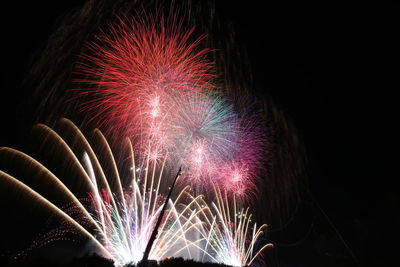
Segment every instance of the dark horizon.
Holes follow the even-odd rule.
[[[395,243],[399,240],[399,232],[397,228],[400,223],[399,204],[400,200],[397,162],[398,136],[396,129],[398,106],[394,91],[399,86],[395,78],[399,53],[395,39],[398,20],[393,8],[328,7],[320,7],[318,12],[314,13],[312,8],[277,9],[259,4],[247,5],[225,1],[217,1],[217,14],[228,21],[232,21],[238,44],[247,55],[253,78],[254,85],[263,95],[268,96],[286,113],[295,126],[306,150],[309,191],[302,192],[302,201],[292,209],[291,216],[278,227],[270,224],[269,241],[275,244],[275,248],[266,254],[268,266],[330,266],[382,265],[388,264],[396,253]],[[12,16],[2,17],[3,39],[2,104],[0,110],[0,146],[14,147],[24,151],[30,129],[33,125],[32,108],[25,109],[33,90],[22,83],[27,76],[29,63],[39,51],[54,30],[57,20],[70,9],[82,6],[81,1],[66,1],[49,5],[32,3],[27,6],[10,2],[3,8],[3,12]],[[3,212],[2,229],[15,229],[23,226],[29,218],[23,218],[19,226],[10,225]],[[2,241],[1,249],[7,247],[4,241],[16,246],[25,239],[15,235],[15,240]],[[8,212],[13,208],[9,206],[1,210]],[[20,233],[29,233],[29,229],[23,229]],[[14,237],[8,233],[7,238]]]

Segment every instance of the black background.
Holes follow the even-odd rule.
[[[395,13],[396,7],[331,6],[287,7],[277,8],[249,2],[217,1],[217,14],[234,22],[238,44],[246,48],[254,77],[254,84],[270,95],[289,115],[297,127],[306,147],[308,160],[307,170],[310,182],[310,198],[321,207],[315,213],[322,212],[317,217],[324,221],[338,247],[342,246],[349,265],[354,264],[345,246],[345,242],[361,264],[385,263],[396,254],[395,241],[399,240],[398,229],[399,222],[398,139],[397,125],[398,121],[398,101],[396,92],[399,88],[398,78],[399,46],[397,41],[399,20]],[[23,106],[33,89],[20,86],[26,76],[28,64],[34,54],[45,42],[54,29],[56,20],[70,8],[80,6],[80,1],[54,1],[50,4],[38,3],[28,5],[21,3],[2,5],[1,58],[1,70],[0,146],[20,147],[27,130],[32,126]],[[297,232],[293,235],[278,236],[283,243],[292,244],[278,256],[284,262],[292,262],[306,267],[313,254],[306,254],[317,248],[308,248],[301,244],[311,245],[307,240],[307,227],[296,227],[295,221],[287,233]],[[307,221],[308,213],[299,213],[294,216],[297,221]],[[332,233],[332,224],[343,239]]]

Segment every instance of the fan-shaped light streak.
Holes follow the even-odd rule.
[[[29,187],[4,172],[0,172],[0,182],[24,192],[29,197],[37,200],[43,208],[54,212],[64,221],[58,230],[51,230],[35,243],[41,246],[55,240],[65,240],[63,235],[68,233],[86,237],[97,245],[102,255],[113,260],[117,266],[140,261],[164,202],[164,194],[167,190],[165,182],[167,155],[161,155],[159,160],[150,160],[150,155],[142,161],[135,161],[135,149],[131,142],[127,140],[130,164],[128,187],[123,185],[112,150],[99,130],[94,131],[100,150],[105,152],[106,159],[111,167],[112,179],[119,179],[118,182],[110,180],[102,169],[101,164],[91,145],[78,128],[66,118],[60,121],[62,134],[69,142],[73,141],[74,147],[69,147],[68,143],[57,132],[42,124],[35,127],[35,132],[45,139],[43,144],[53,144],[59,151],[58,156],[64,158],[59,162],[71,162],[87,185],[89,190],[89,201],[82,202],[62,181],[40,163],[24,153],[8,148],[0,148],[0,156],[13,162],[22,164],[38,171],[50,180],[43,184],[49,184],[68,200],[68,205],[63,208],[59,208]],[[193,196],[189,193],[190,188],[186,185],[173,200],[169,201],[167,211],[159,230],[159,235],[148,258],[160,260],[170,257],[178,257],[236,265],[250,264],[260,252],[271,245],[264,246],[261,251],[253,253],[254,244],[261,235],[264,226],[258,229],[254,226],[252,235],[249,235],[251,217],[246,210],[242,209],[238,213],[236,199],[230,200],[225,191],[214,188],[216,202],[208,206],[203,195]],[[115,195],[111,188],[108,183],[117,185]],[[83,153],[79,158],[75,153]]]
[[[23,192],[24,195],[29,198],[31,202],[35,203],[40,206],[41,206],[54,213],[58,217],[68,222],[84,236],[94,242],[105,256],[111,256],[107,249],[90,233],[86,229],[67,214],[63,211],[50,202],[45,198],[15,178],[5,173],[0,170],[0,184],[2,187],[10,189],[11,187],[15,191]]]
[[[192,246],[196,247],[201,254],[201,261],[206,260],[233,266],[248,266],[265,250],[273,247],[273,244],[266,244],[256,251],[254,249],[255,245],[263,234],[267,226],[265,224],[257,228],[256,222],[251,226],[252,216],[249,212],[249,209],[237,209],[238,205],[235,198],[228,198],[227,194],[214,187],[215,191],[216,202],[212,202],[210,207],[201,197],[196,198],[188,205],[188,209],[199,210],[198,216],[196,216],[196,220],[200,220],[202,224],[196,226],[196,230],[200,237]]]

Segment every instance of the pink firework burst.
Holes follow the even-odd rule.
[[[266,149],[264,131],[261,121],[256,112],[247,111],[241,114],[235,113],[233,106],[227,103],[220,94],[211,94],[197,95],[189,98],[181,97],[175,103],[173,111],[168,117],[171,131],[174,138],[173,155],[178,158],[178,164],[187,168],[187,175],[193,183],[203,188],[215,184],[219,187],[224,189],[232,195],[246,197],[256,193],[259,182],[260,173],[263,169],[263,160]]]
[[[232,161],[228,162],[221,167],[216,175],[217,175],[217,183],[220,189],[222,188],[231,195],[239,196],[243,198],[253,192],[255,185],[252,173],[252,171],[247,164],[239,161]]]
[[[244,198],[256,193],[260,184],[259,178],[261,172],[265,171],[263,159],[265,158],[267,147],[265,141],[265,130],[256,114],[251,115],[242,116],[237,121],[238,125],[235,127],[240,130],[235,143],[236,150],[233,153],[232,158],[225,161],[221,164],[219,169],[213,174],[218,187],[226,190],[229,194]]]
[[[82,111],[88,111],[92,121],[96,121],[98,126],[104,126],[108,133],[117,134],[117,138],[126,135],[132,137],[139,137],[146,140],[160,141],[159,134],[163,129],[162,120],[167,110],[171,108],[168,102],[171,97],[208,91],[213,87],[212,81],[215,76],[213,72],[213,63],[205,57],[211,50],[207,48],[200,48],[200,43],[206,36],[193,37],[194,29],[185,29],[182,20],[177,20],[174,16],[166,19],[155,16],[145,16],[141,19],[138,14],[134,19],[121,19],[115,24],[111,26],[109,32],[99,35],[95,41],[88,44],[88,53],[83,55],[78,71],[84,77],[78,80],[85,87],[78,90],[80,96],[88,96],[92,99],[83,104]],[[166,142],[165,137],[162,143]]]

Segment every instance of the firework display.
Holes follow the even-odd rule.
[[[263,154],[266,146],[263,125],[256,116],[236,107],[234,101],[225,96],[218,83],[214,63],[209,58],[210,48],[202,48],[203,35],[195,37],[195,28],[186,29],[182,21],[175,17],[144,16],[131,19],[121,18],[93,41],[87,44],[88,52],[82,55],[78,64],[79,88],[73,90],[76,98],[86,99],[80,108],[99,129],[104,129],[107,138],[97,128],[93,133],[95,142],[86,138],[79,128],[67,119],[61,119],[56,130],[40,123],[34,129],[43,142],[41,149],[46,145],[67,166],[72,178],[66,182],[32,157],[11,148],[0,148],[4,167],[10,159],[40,171],[42,182],[57,189],[62,196],[61,205],[34,183],[21,181],[6,171],[0,171],[0,180],[2,185],[22,192],[56,215],[62,222],[58,227],[49,231],[34,242],[31,248],[40,247],[58,240],[65,240],[68,234],[73,240],[84,237],[97,247],[97,252],[120,266],[141,261],[158,219],[162,219],[155,242],[149,254],[149,259],[159,260],[174,257],[239,266],[249,265],[266,249],[273,245],[258,243],[266,227],[252,223],[250,212],[245,206],[260,185],[259,174],[263,169]],[[167,196],[171,191],[172,174],[181,168],[176,191],[170,200]],[[109,144],[107,137],[124,149],[115,154],[124,160],[118,161]]]

